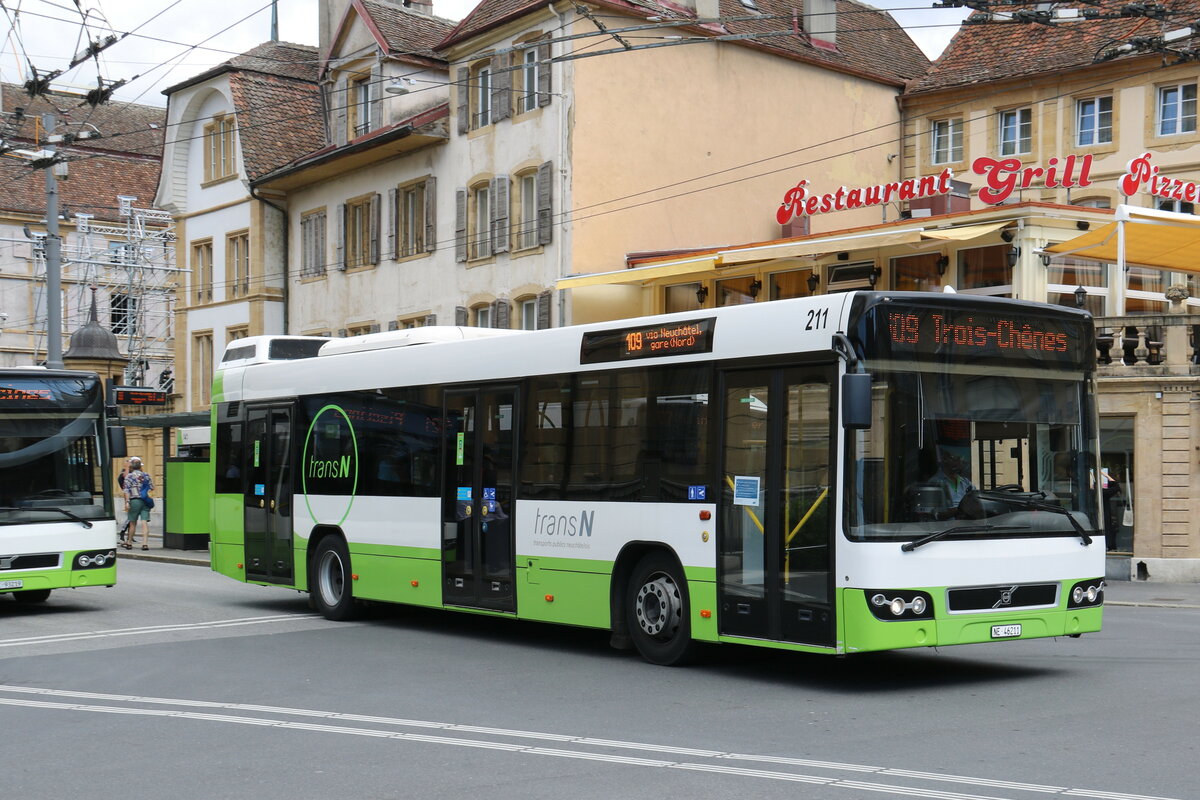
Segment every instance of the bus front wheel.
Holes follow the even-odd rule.
[[[45,602],[51,595],[51,589],[38,589],[36,590],[30,590],[14,592],[14,598],[19,603],[32,604]]]
[[[309,588],[316,610],[329,620],[340,621],[352,619],[357,611],[351,587],[350,555],[344,540],[337,536],[327,536],[319,543],[314,556]]]
[[[653,552],[642,558],[632,573],[625,605],[627,626],[634,644],[643,658],[650,663],[667,666],[685,663],[693,653],[694,647],[690,634],[690,614],[686,585],[678,567],[672,558],[663,552]]]

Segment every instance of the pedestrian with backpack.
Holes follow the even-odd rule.
[[[150,494],[154,487],[149,475],[142,470],[142,460],[133,456],[129,461],[129,468],[125,475],[123,487],[126,503],[128,531],[128,540],[120,545],[125,549],[131,549],[136,542],[138,528],[142,529],[142,551],[148,551],[150,510],[154,507]]]

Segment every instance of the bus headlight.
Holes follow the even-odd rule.
[[[1069,596],[1068,608],[1083,608],[1103,604],[1103,592],[1105,585],[1103,578],[1096,578],[1078,582],[1072,586]]]
[[[900,621],[932,618],[931,599],[927,593],[914,590],[869,590],[865,592],[868,608],[876,619],[887,621]]]
[[[79,570],[84,569],[95,569],[110,566],[115,562],[117,551],[113,550],[87,551],[79,553],[73,561],[73,569]]]

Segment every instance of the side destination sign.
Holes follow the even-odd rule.
[[[583,333],[580,362],[586,364],[712,352],[715,321],[712,317],[702,319],[668,322],[609,330]]]

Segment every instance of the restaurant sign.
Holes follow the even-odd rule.
[[[951,193],[955,174],[949,167],[937,175],[919,177],[866,187],[839,187],[834,193],[814,194],[805,179],[787,190],[775,217],[779,224],[784,225],[792,218],[883,205],[892,202],[929,198]],[[984,179],[978,193],[979,201],[991,205],[1003,204],[1016,191],[1039,185],[1049,189],[1083,188],[1092,185],[1093,155],[1069,155],[1064,158],[1051,157],[1044,166],[1026,166],[1018,157],[999,158],[979,157],[971,164],[971,173]],[[1118,183],[1121,192],[1128,197],[1146,186],[1153,196],[1190,202],[1200,201],[1200,187],[1196,183],[1158,176],[1158,167],[1150,165],[1151,154],[1147,153],[1129,161],[1126,173]]]

